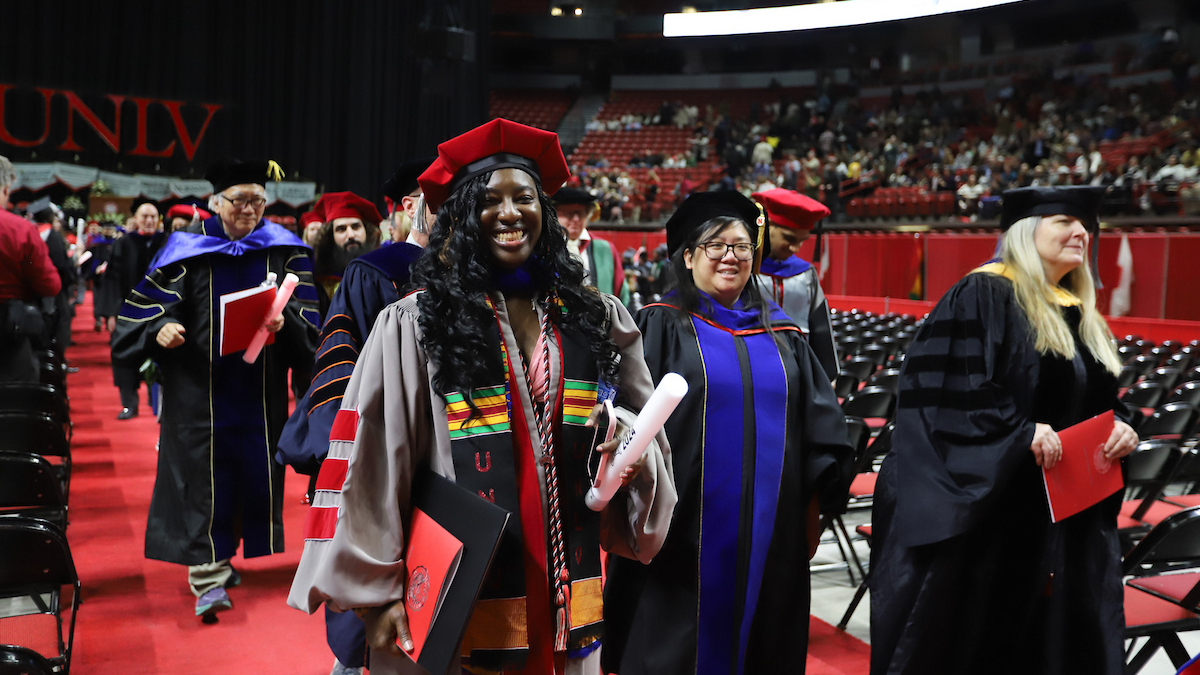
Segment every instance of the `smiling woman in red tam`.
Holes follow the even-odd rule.
[[[616,403],[638,411],[654,389],[633,319],[616,298],[584,285],[584,268],[568,254],[566,237],[548,197],[568,179],[568,169],[556,135],[499,118],[440,145],[438,158],[420,178],[421,189],[437,214],[426,253],[413,267],[413,285],[419,289],[387,307],[376,321],[346,389],[339,414],[351,431],[333,441],[321,471],[302,558],[288,603],[311,613],[324,601],[336,611],[357,611],[366,621],[372,673],[401,672],[412,644],[402,602],[407,582],[402,514],[408,512],[413,476],[426,466],[512,513],[462,644],[462,666],[474,673],[599,673],[602,612],[600,549],[647,563],[661,548],[676,500],[665,435],[648,449],[643,463],[626,470],[624,488],[602,513],[589,510],[581,498],[590,485],[587,460],[594,444],[595,404],[615,390]],[[601,453],[615,449],[615,441],[600,445]]]

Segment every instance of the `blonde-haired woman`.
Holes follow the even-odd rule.
[[[1024,188],[1004,193],[1000,258],[970,273],[942,298],[913,342],[902,373],[893,451],[881,468],[874,518],[876,537],[872,569],[872,674],[1007,673],[1121,673],[1123,665],[1123,608],[1116,520],[1120,494],[1052,525],[1040,467],[1053,467],[1063,454],[1056,431],[1111,409],[1119,420],[1104,447],[1105,459],[1116,462],[1134,449],[1137,438],[1117,397],[1116,378],[1120,365],[1110,331],[1095,307],[1095,290],[1088,258],[1098,232],[1097,212],[1102,192],[1089,188]]]

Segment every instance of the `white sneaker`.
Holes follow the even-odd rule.
[[[362,675],[363,671],[363,667],[349,667],[344,665],[336,658],[330,675]]]

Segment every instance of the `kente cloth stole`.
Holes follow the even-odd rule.
[[[554,623],[548,567],[549,554],[536,468],[538,459],[525,424],[523,404],[513,392],[515,354],[509,354],[502,341],[498,315],[486,334],[492,352],[486,381],[496,384],[475,389],[472,398],[481,414],[473,414],[468,402],[458,392],[445,395],[456,483],[512,513],[473,612],[463,642],[463,655],[471,667],[489,670],[516,669],[551,658]],[[602,636],[601,570],[599,556],[599,514],[588,509],[582,500],[590,484],[588,461],[596,432],[583,426],[597,399],[598,370],[586,339],[570,327],[555,329],[561,366],[553,412],[560,502],[571,583],[569,649],[578,649],[589,646]],[[543,587],[527,593],[525,560],[534,561]],[[548,635],[530,637],[528,627],[548,627]],[[529,522],[536,522],[542,528],[527,540]],[[537,512],[533,517],[522,519],[522,504]],[[522,500],[522,495],[538,494],[538,504]],[[531,648],[545,647],[546,653],[530,655]],[[517,425],[511,424],[516,410]]]

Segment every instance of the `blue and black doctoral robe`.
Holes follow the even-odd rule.
[[[637,316],[649,369],[656,382],[671,371],[687,379],[690,390],[665,426],[673,449],[678,504],[663,549],[649,565],[611,557],[604,604],[607,635],[602,656],[605,671],[631,675],[803,673],[807,646],[809,598],[807,504],[816,495],[825,514],[844,511],[853,458],[842,413],[827,376],[799,329],[775,306],[768,331],[760,323],[759,314],[738,304],[729,310],[702,294],[702,310],[682,320],[671,295],[643,309]]]
[[[419,246],[396,242],[351,260],[332,299],[319,342],[312,383],[286,423],[279,443],[278,462],[291,465],[300,473],[315,475],[329,451],[330,433],[345,391],[364,343],[379,314],[386,306],[399,299],[410,278],[410,266],[424,252]],[[327,642],[342,665],[354,667],[364,666],[366,657],[366,643],[364,622],[351,612],[337,613],[326,608]]]
[[[148,518],[145,555],[149,558],[189,565],[209,563],[231,557],[241,542],[246,558],[283,551],[282,507],[283,467],[274,461],[277,439],[287,416],[287,370],[310,365],[318,334],[316,302],[307,247],[295,235],[272,223],[262,220],[249,235],[231,241],[216,216],[172,235],[139,285],[131,293],[121,309],[113,339],[113,355],[127,360],[155,359],[162,375],[163,403],[158,470]],[[284,325],[253,365],[244,363],[242,351],[220,357],[220,296],[261,285],[270,271],[281,279],[290,271],[301,279],[284,312]],[[185,343],[174,349],[162,349],[155,340],[160,328],[174,321],[186,328]]]
[[[320,336],[311,385],[284,427],[279,443],[278,460],[304,474],[315,474],[328,451],[330,430],[362,347],[378,315],[386,306],[399,299],[410,277],[409,269],[424,250],[406,242],[383,247],[352,260],[346,268],[342,281],[332,299]]]
[[[960,673],[1117,674],[1123,672],[1124,616],[1117,520],[1121,493],[1057,523],[1051,522],[1042,473],[1030,448],[1038,422],[1059,430],[1111,409],[1123,421],[1129,414],[1117,397],[1116,379],[1088,351],[1077,335],[1081,318],[1078,299],[1057,288],[1064,317],[1076,341],[1075,359],[1039,353],[1004,266],[991,263],[960,280],[938,303],[914,339],[902,368],[893,449],[883,462],[874,498],[871,597],[872,675]]]

